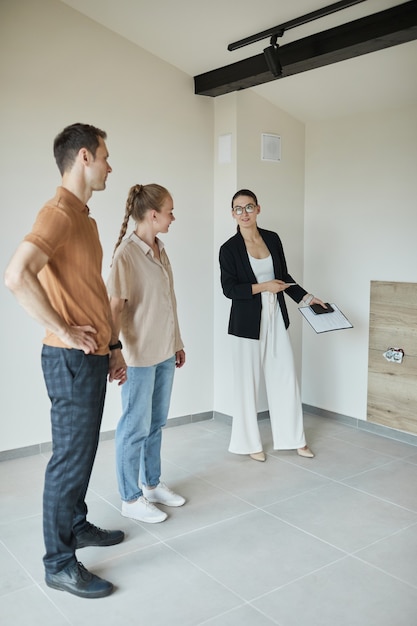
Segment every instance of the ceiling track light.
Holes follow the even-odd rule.
[[[269,37],[282,37],[287,30],[306,24],[315,20],[332,14],[341,10],[365,1],[366,0],[340,0],[337,2],[284,23],[230,44],[226,47],[230,52]]]
[[[263,50],[265,58],[268,68],[275,77],[277,78],[282,76],[282,66],[280,61],[277,40],[278,36],[282,36],[283,32],[281,33],[275,33],[271,38],[270,42],[270,46]]]
[[[283,74],[283,70],[279,54],[277,39],[283,36],[286,30],[308,23],[312,21],[331,14],[366,0],[339,0],[338,2],[309,13],[268,30],[251,36],[244,39],[228,45],[228,50],[232,51],[242,47],[261,40],[271,35],[270,46],[263,50],[266,63],[269,70],[275,78],[280,78]]]

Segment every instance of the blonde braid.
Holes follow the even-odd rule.
[[[115,252],[121,243],[126,233],[130,217],[132,213],[133,207],[134,199],[142,190],[144,186],[140,185],[134,185],[129,191],[128,197],[126,203],[125,215],[122,223],[118,239],[115,245],[113,252],[111,266],[114,259]]]

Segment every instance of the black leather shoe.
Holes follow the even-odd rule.
[[[109,546],[117,544],[123,541],[124,537],[124,532],[120,530],[116,530],[112,531],[104,530],[88,522],[87,522],[85,527],[81,532],[76,535],[76,549],[78,549],[89,546]]]
[[[45,579],[46,585],[56,590],[66,591],[77,596],[88,598],[99,598],[107,596],[111,594],[113,590],[113,585],[108,581],[104,580],[88,571],[80,562],[74,561],[69,564],[66,568],[55,574],[46,574]]]

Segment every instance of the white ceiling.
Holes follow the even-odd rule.
[[[114,0],[60,0],[67,5],[187,73],[193,76],[224,66],[260,53],[270,44],[267,39],[233,52],[227,50],[228,44],[332,4],[335,0]],[[251,89],[302,121],[316,120],[417,104],[417,40],[268,83]],[[283,45],[289,42],[403,3],[403,0],[365,0],[357,5],[340,11],[333,15],[290,30],[277,42]]]

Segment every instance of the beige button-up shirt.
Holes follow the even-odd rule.
[[[123,345],[123,355],[128,366],[145,367],[158,364],[169,358],[184,347],[181,339],[177,315],[177,308],[174,290],[172,269],[162,241],[157,239],[160,251],[160,260],[155,257],[151,248],[133,232],[117,249],[107,284],[109,296],[126,300],[122,314],[121,325],[121,338]]]

